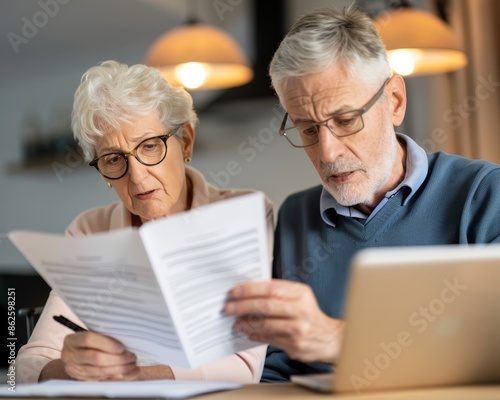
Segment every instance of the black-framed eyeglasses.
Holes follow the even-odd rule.
[[[153,166],[159,164],[165,159],[168,149],[166,141],[177,132],[184,124],[180,124],[167,134],[146,139],[141,142],[129,153],[119,152],[107,153],[91,161],[88,165],[95,167],[101,175],[108,179],[115,180],[122,178],[128,172],[128,157],[133,156],[142,164],[148,166]]]
[[[341,112],[334,114],[330,117],[322,122],[308,123],[287,126],[288,118],[288,113],[285,113],[284,118],[280,127],[279,134],[287,139],[291,145],[297,148],[309,147],[318,143],[320,126],[325,125],[331,133],[338,137],[345,137],[360,132],[364,127],[364,122],[362,116],[365,113],[375,104],[382,95],[385,87],[391,78],[387,78],[382,85],[372,98],[360,109]]]

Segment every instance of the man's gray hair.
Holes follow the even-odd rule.
[[[351,6],[340,10],[335,10],[327,8],[316,9],[302,16],[292,27],[276,51],[270,64],[270,74],[273,86],[283,104],[282,95],[288,79],[294,77],[300,77],[311,74],[322,72],[335,65],[343,67],[350,76],[357,77],[368,83],[373,82],[374,86],[379,85],[381,81],[391,75],[391,69],[389,65],[385,48],[370,17],[360,9]]]

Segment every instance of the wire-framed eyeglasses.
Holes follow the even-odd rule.
[[[122,178],[127,173],[129,164],[127,159],[132,155],[142,164],[148,166],[153,166],[162,162],[166,156],[168,148],[166,141],[172,136],[184,125],[180,124],[167,134],[146,139],[141,142],[129,153],[119,152],[107,153],[91,161],[88,165],[95,167],[101,175],[108,179],[115,180]]]
[[[300,124],[287,126],[288,118],[288,113],[285,113],[284,118],[280,127],[279,134],[285,137],[293,147],[300,148],[312,146],[319,142],[319,134],[320,126],[325,125],[331,133],[338,137],[345,137],[360,132],[364,127],[364,123],[362,115],[368,111],[378,100],[382,95],[386,85],[391,78],[387,78],[382,85],[372,98],[361,108],[356,110],[345,111],[334,114],[329,118],[321,122]]]

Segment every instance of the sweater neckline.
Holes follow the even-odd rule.
[[[372,218],[366,221],[363,221],[359,219],[342,216],[337,214],[335,217],[338,230],[339,229],[345,229],[353,236],[363,241],[377,241],[380,236],[389,229],[397,218],[398,213],[402,211],[407,188],[403,187],[389,199],[382,209]]]

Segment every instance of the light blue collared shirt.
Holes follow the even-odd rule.
[[[348,207],[340,205],[327,190],[323,188],[320,199],[320,210],[322,218],[326,223],[334,227],[335,225],[328,216],[328,210],[333,208],[337,214],[348,217],[364,219],[368,222],[386,204],[389,199],[399,191],[402,187],[406,187],[410,189],[409,193],[404,200],[402,204],[406,204],[419,188],[427,176],[428,168],[428,159],[425,150],[421,147],[411,138],[403,134],[397,133],[398,139],[406,143],[407,152],[406,165],[406,172],[404,180],[394,189],[386,193],[384,197],[371,213],[369,216],[352,207]]]

